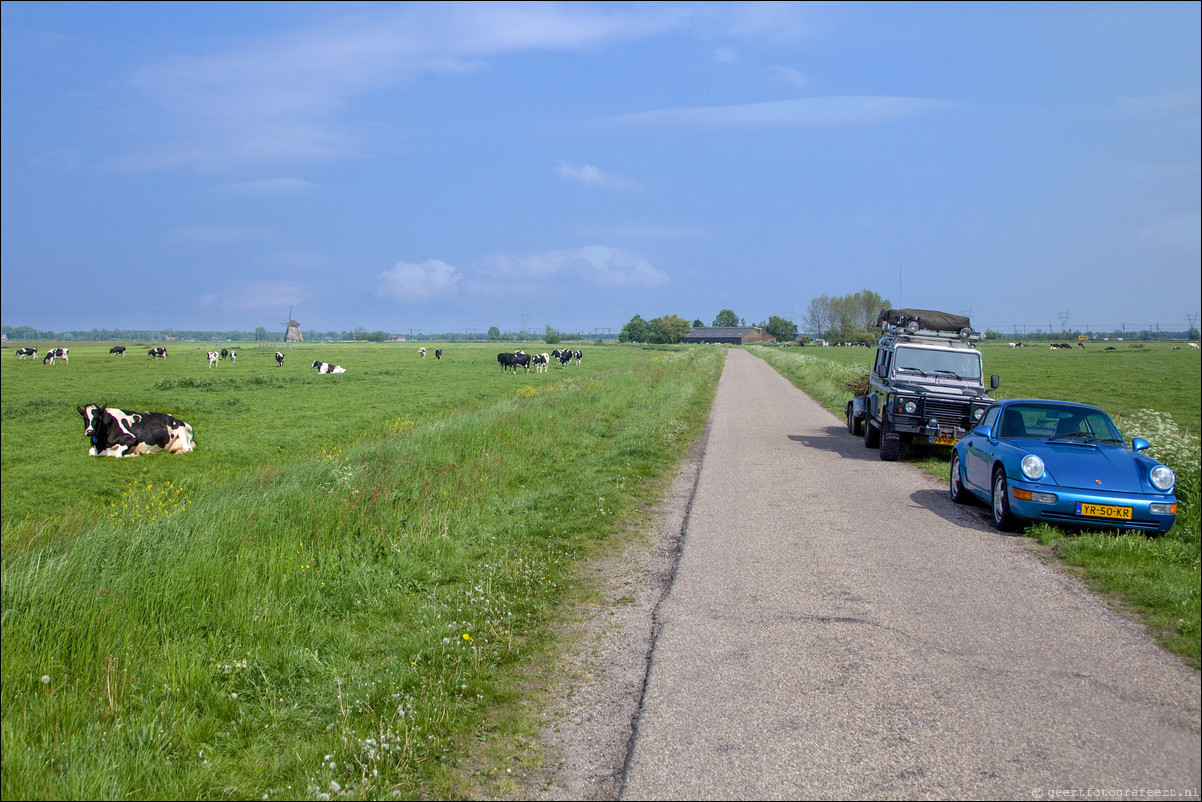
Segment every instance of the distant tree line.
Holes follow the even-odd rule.
[[[879,335],[877,320],[880,312],[891,307],[891,302],[873,291],[865,289],[851,295],[841,296],[819,296],[811,300],[804,319],[805,328],[817,338],[840,342],[874,342]]]

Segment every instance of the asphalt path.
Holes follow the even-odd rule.
[[[952,505],[944,486],[905,463],[884,463],[839,421],[750,352],[731,349],[720,381],[674,579],[659,607],[650,668],[622,781],[622,799],[985,798],[1045,799],[1198,798],[1200,770],[1200,675],[1157,647],[1140,625],[1086,592],[1078,580],[1042,560],[1031,540],[993,532],[985,509]]]

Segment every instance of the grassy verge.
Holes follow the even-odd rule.
[[[1202,666],[1202,607],[1200,584],[1199,466],[1200,450],[1198,437],[1177,425],[1170,414],[1139,408],[1147,400],[1144,374],[1110,371],[1107,380],[1108,407],[1126,438],[1143,435],[1153,443],[1151,453],[1176,471],[1179,514],[1173,529],[1163,537],[1151,538],[1139,533],[1080,531],[1040,524],[1027,528],[1028,535],[1051,547],[1064,563],[1083,576],[1091,588],[1137,613],[1162,644],[1196,667]],[[872,349],[831,349],[818,352],[759,348],[752,351],[766,359],[775,369],[841,419],[850,394],[844,384],[864,375],[872,358]],[[1010,370],[1004,378],[1007,397],[1053,397],[1087,401],[1077,396],[1089,382],[1087,374],[1076,375],[1062,361],[1054,381],[1043,371]],[[1158,393],[1169,395],[1169,405],[1184,417],[1197,407],[1196,359],[1189,369],[1158,385]],[[947,480],[947,450],[917,446],[905,450],[902,457],[942,480]],[[995,372],[997,367],[987,354],[986,372]],[[1045,361],[1043,352],[1031,356]]]
[[[78,531],[44,538],[22,536],[6,544],[2,570],[2,795],[6,798],[375,798],[460,797],[474,794],[456,768],[479,741],[529,724],[515,709],[526,668],[547,650],[555,608],[571,592],[577,566],[643,515],[704,423],[722,363],[720,350],[659,352],[629,365],[540,385],[519,378],[504,397],[383,428],[376,437],[234,472],[221,481],[215,468],[206,481],[132,482],[95,517],[77,515]],[[155,465],[186,465],[168,456]]]

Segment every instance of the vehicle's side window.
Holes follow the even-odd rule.
[[[984,425],[992,429],[996,422],[999,412],[999,408],[995,406],[987,411],[980,425]]]

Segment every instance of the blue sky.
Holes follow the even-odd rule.
[[[978,329],[1183,327],[1200,306],[1202,4],[1194,3],[625,4],[4,3],[2,10],[2,323],[57,330],[94,328],[277,329],[291,309],[305,329],[415,331],[619,330],[633,315],[711,319],[727,307],[751,323],[777,314],[801,323],[812,297],[874,290],[899,305],[970,314]]]

